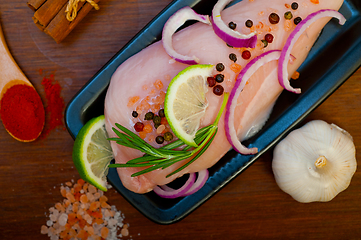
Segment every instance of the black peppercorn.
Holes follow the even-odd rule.
[[[294,20],[294,24],[297,25],[302,21],[302,18],[300,17],[296,17]]]
[[[161,122],[161,117],[157,115],[156,114],[153,118],[154,125],[155,124],[160,124]]]
[[[216,66],[216,69],[218,72],[222,72],[225,68],[225,67],[222,63],[218,63]]]
[[[213,88],[213,92],[214,94],[219,96],[223,94],[224,90],[224,89],[221,85],[217,85]]]
[[[291,5],[291,7],[293,10],[297,10],[298,8],[298,3],[297,2],[293,2]]]
[[[237,57],[236,54],[232,53],[230,55],[229,53],[229,58],[231,61],[236,62],[237,61]]]
[[[162,136],[157,136],[156,139],[155,139],[158,144],[162,144],[164,141],[164,137]]]
[[[233,30],[236,29],[236,25],[237,27],[236,23],[232,22],[228,22],[230,23],[228,24],[229,28]]]
[[[220,83],[224,81],[224,75],[222,74],[217,74],[215,77],[215,81],[219,83]]]
[[[134,112],[133,110],[132,115],[134,118],[138,117],[138,114],[135,110]]]
[[[165,117],[164,109],[160,109],[158,112],[159,117],[163,118],[164,117]]]
[[[278,15],[275,13],[271,13],[269,16],[269,20],[271,24],[277,24],[278,23],[280,19]]]
[[[247,20],[245,23],[245,26],[249,28],[251,28],[253,26],[253,22],[251,20]]]
[[[149,112],[145,114],[144,120],[152,120],[154,116],[154,113],[153,112]]]

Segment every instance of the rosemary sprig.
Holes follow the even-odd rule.
[[[193,157],[193,158],[179,168],[166,176],[168,177],[182,170],[188,166],[201,156],[208,148],[212,142],[218,130],[218,123],[227,103],[229,97],[229,93],[224,93],[223,103],[213,124],[205,127],[197,131],[195,138],[195,141],[199,147],[194,148],[186,144],[181,140],[179,139],[160,148],[155,148],[146,142],[133,132],[119,124],[115,124],[118,129],[113,128],[113,130],[119,138],[109,138],[110,141],[114,141],[118,144],[138,150],[146,154],[141,157],[133,159],[124,164],[110,164],[109,168],[124,167],[146,167],[146,168],[133,174],[132,177],[138,176],[158,169],[164,169],[180,161]],[[174,150],[179,147],[184,147],[180,150]]]

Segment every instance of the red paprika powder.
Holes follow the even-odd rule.
[[[43,85],[45,93],[46,99],[46,105],[45,110],[47,117],[46,126],[44,131],[43,134],[44,137],[48,135],[50,131],[54,129],[59,126],[63,126],[63,113],[65,106],[64,100],[61,96],[61,88],[60,84],[56,81],[54,79],[54,75],[52,74],[51,73],[50,77],[44,77],[41,83]]]
[[[44,108],[40,97],[34,88],[31,86],[23,84],[16,84],[7,89],[3,96],[1,100],[1,118],[4,125],[7,131],[15,138],[20,141],[24,141],[26,142],[35,140],[40,134],[44,126],[45,116]]]

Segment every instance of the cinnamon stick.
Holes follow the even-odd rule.
[[[30,8],[34,11],[35,11],[47,0],[29,0],[27,3]]]
[[[58,43],[65,39],[65,38],[76,26],[90,11],[93,7],[92,5],[86,2],[79,2],[78,5],[76,18],[73,21],[69,22],[66,17],[65,8],[66,10],[66,5],[61,9],[49,24],[45,27],[44,32],[50,36]],[[92,0],[96,3],[97,3],[101,0]]]
[[[34,14],[33,19],[34,21],[40,29],[45,28],[57,14],[63,7],[69,1],[67,0],[46,0],[36,11]]]

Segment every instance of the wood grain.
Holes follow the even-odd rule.
[[[130,223],[131,239],[307,239],[361,239],[361,172],[357,170],[348,189],[340,194],[329,203],[320,203],[300,204],[279,189],[274,180],[271,168],[272,151],[269,151],[248,169],[227,185],[213,197],[181,221],[171,225],[159,225],[147,219],[113,189],[106,193],[110,203],[116,205],[125,215],[125,222]],[[57,45],[51,38],[39,30],[32,21],[33,12],[27,5],[27,1],[23,0],[6,1],[0,0],[0,18],[6,40],[13,56],[22,70],[38,91],[43,99],[45,95],[41,83],[43,77],[53,74],[62,87],[62,95],[66,104],[94,74],[127,42],[159,12],[168,4],[171,0],[113,0],[101,1],[99,11],[92,10],[61,44]],[[46,137],[31,143],[21,143],[11,138],[0,124],[0,239],[49,239],[40,233],[40,228],[47,220],[46,214],[49,208],[62,199],[59,190],[60,184],[79,177],[73,166],[71,155],[73,140],[64,127],[53,131]],[[337,124],[351,133],[357,148],[357,161],[361,162],[361,130],[359,121],[361,114],[361,70],[357,70],[354,75],[306,119],[320,119]]]

